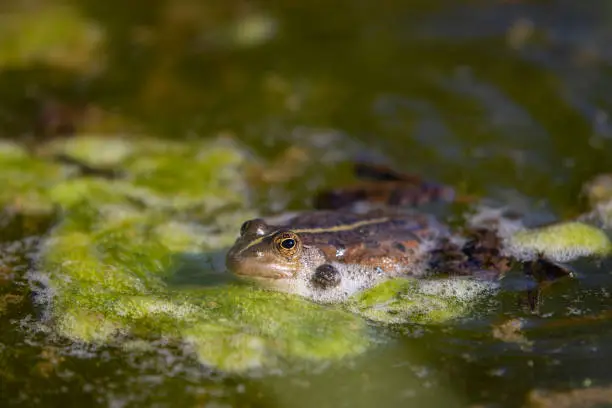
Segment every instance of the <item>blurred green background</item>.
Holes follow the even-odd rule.
[[[65,122],[80,124],[80,129],[134,131],[174,138],[207,137],[226,132],[248,143],[256,151],[272,157],[294,143],[334,143],[333,149],[349,158],[357,150],[378,151],[403,170],[416,171],[450,183],[462,181],[480,187],[508,187],[567,206],[573,202],[581,183],[589,176],[606,169],[610,134],[607,112],[609,101],[608,54],[610,6],[607,2],[541,1],[415,1],[259,2],[145,1],[119,2],[114,1],[3,1],[0,29],[0,131],[3,137],[19,138],[52,131]]]

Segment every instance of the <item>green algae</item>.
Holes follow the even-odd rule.
[[[233,242],[239,224],[255,215],[246,208],[248,190],[244,180],[244,166],[249,156],[231,141],[175,143],[151,139],[131,139],[89,135],[76,138],[57,140],[39,148],[37,157],[11,146],[5,148],[4,163],[14,161],[17,168],[34,182],[40,201],[62,210],[63,216],[46,240],[41,251],[40,264],[51,299],[51,321],[59,334],[74,341],[96,344],[121,344],[136,337],[144,340],[159,337],[191,347],[202,362],[226,371],[237,371],[274,366],[288,360],[321,361],[345,358],[366,351],[372,339],[365,319],[387,322],[442,322],[457,316],[466,310],[449,300],[418,292],[421,288],[413,284],[387,287],[397,291],[392,302],[373,293],[351,301],[348,305],[324,306],[290,295],[267,291],[249,286],[226,283],[209,287],[201,286],[207,279],[207,257],[217,254]],[[74,165],[53,161],[61,155],[88,166],[114,170],[120,177],[108,178],[80,174]],[[194,267],[193,254],[199,254],[200,265],[195,265],[195,277],[184,287],[172,283],[186,263]],[[13,186],[5,191],[9,198],[28,189]]]
[[[391,281],[351,298],[345,305],[319,305],[298,297],[227,281],[206,287],[206,282],[220,279],[209,266],[233,241],[241,223],[255,215],[249,210],[245,168],[251,156],[229,139],[180,143],[147,138],[135,139],[88,135],[67,139],[59,139],[37,149],[38,156],[7,144],[0,159],[12,169],[12,177],[29,183],[9,183],[2,204],[9,206],[16,197],[36,191],[38,201],[51,208],[59,208],[61,216],[42,246],[39,259],[40,277],[47,287],[39,296],[49,301],[49,322],[62,337],[89,344],[122,346],[127,342],[163,339],[168,344],[182,345],[193,351],[201,362],[224,371],[242,372],[246,370],[277,367],[288,361],[318,362],[341,359],[363,353],[374,341],[367,321],[386,323],[441,323],[469,314],[475,297],[484,293],[477,290],[467,297],[461,280],[427,282],[404,279]],[[118,177],[82,173],[78,166],[68,161],[56,161],[57,156],[68,157],[82,165],[110,170]],[[188,265],[192,278],[185,280],[178,279]],[[17,210],[29,212],[29,207],[23,206]]]
[[[144,137],[136,139],[89,135],[76,138],[57,140],[40,150],[47,156],[60,155],[69,157],[83,164],[97,168],[110,169],[124,177],[95,184],[81,183],[56,191],[60,200],[74,198],[75,191],[71,187],[77,187],[86,197],[89,187],[101,194],[112,192],[105,198],[122,197],[130,201],[135,201],[147,206],[169,211],[198,211],[206,213],[225,206],[241,206],[247,199],[243,193],[247,190],[242,174],[244,170],[243,165],[247,157],[243,150],[229,140],[220,140],[215,143],[163,141]]]
[[[104,38],[104,32],[92,21],[88,20],[73,7],[56,4],[47,4],[40,6],[30,7],[26,6],[18,7],[0,14],[0,67],[21,67],[28,66],[34,63],[42,63],[60,67],[88,71],[100,68],[101,49]]]
[[[63,336],[88,343],[112,343],[117,336],[134,335],[150,337],[157,334],[191,346],[202,362],[227,371],[238,371],[269,366],[291,358],[320,361],[340,358],[365,351],[369,340],[364,322],[352,314],[318,305],[293,297],[246,286],[224,285],[216,287],[189,289],[174,288],[165,284],[168,272],[173,270],[174,251],[160,243],[150,231],[157,219],[135,218],[121,228],[105,223],[103,211],[92,215],[62,223],[46,243],[42,260],[44,270],[51,271],[50,290],[54,294],[53,313],[58,319],[58,329]]]
[[[587,199],[590,206],[591,211],[582,217],[586,219],[594,220],[605,228],[609,229],[612,228],[612,174],[602,174],[597,176],[584,185],[583,192]]]
[[[367,291],[358,294],[352,297],[347,304],[347,308],[373,321],[385,323],[402,323],[437,324],[447,322],[468,315],[472,310],[476,300],[481,297],[483,298],[495,290],[495,285],[489,283],[457,278],[452,278],[432,280],[396,278],[383,283]]]
[[[68,179],[54,185],[47,191],[47,199],[65,208],[90,204],[94,206],[95,202],[99,205],[126,204],[126,197],[116,193],[120,190],[121,182],[97,178],[76,178],[74,179]]]
[[[30,155],[24,148],[7,141],[0,141],[0,185],[0,207],[10,212],[30,214],[51,214],[54,209],[54,204],[48,197],[48,189],[60,182],[67,176],[61,167],[50,162],[38,160]]]
[[[201,304],[214,312],[216,327],[212,331],[210,325],[195,325],[186,329],[185,334],[193,343],[205,362],[220,358],[213,350],[225,349],[229,353],[224,353],[230,360],[233,367],[237,364],[236,357],[245,352],[245,363],[252,368],[275,365],[282,359],[293,357],[313,361],[333,360],[361,353],[367,349],[370,339],[364,322],[356,316],[336,308],[321,306],[300,298],[275,292],[269,292],[247,286],[231,286],[201,292]],[[220,345],[217,334],[220,330],[228,338]]]
[[[111,167],[123,165],[126,159],[136,152],[136,144],[141,144],[131,139],[116,137],[106,137],[103,135],[82,135],[76,138],[62,139],[58,139],[47,144],[44,150],[50,154],[62,154],[92,166],[99,167]]]
[[[609,255],[612,249],[612,244],[609,238],[603,230],[581,222],[571,222],[560,223],[543,227],[520,231],[508,238],[507,247],[511,254],[520,260],[533,260],[539,256],[543,256],[554,261],[567,262],[585,256],[602,256]]]
[[[225,371],[238,371],[278,365],[287,360],[320,361],[343,358],[363,352],[371,340],[364,320],[342,309],[314,304],[300,298],[241,285],[226,284],[208,287],[197,284],[209,274],[203,261],[195,281],[187,287],[172,285],[172,278],[195,252],[205,259],[208,253],[217,253],[232,243],[241,221],[254,215],[243,206],[247,199],[242,167],[247,154],[229,141],[175,143],[151,139],[137,140],[87,136],[81,138],[58,140],[40,148],[38,157],[9,145],[1,159],[23,173],[33,181],[43,203],[61,209],[62,216],[43,244],[39,260],[41,281],[46,282],[46,290],[39,294],[41,299],[49,299],[50,322],[60,336],[90,344],[122,346],[124,342],[162,338],[177,345],[182,344],[193,350],[202,362]],[[53,160],[59,155],[67,156],[85,165],[116,170],[121,175],[118,179],[81,175],[71,164],[59,164]],[[14,197],[29,187],[10,184],[5,191],[7,197]]]
[[[600,204],[612,201],[612,174],[600,174],[584,185],[584,194],[588,200],[589,204],[594,207]]]

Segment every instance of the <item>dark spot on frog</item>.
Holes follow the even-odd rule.
[[[337,286],[340,283],[341,277],[339,272],[336,268],[329,264],[325,264],[320,266],[316,269],[314,274],[311,280],[314,286],[322,289],[326,289]]]

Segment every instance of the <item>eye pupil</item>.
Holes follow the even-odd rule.
[[[294,239],[286,239],[281,242],[281,246],[286,249],[292,249],[295,245],[296,243]]]

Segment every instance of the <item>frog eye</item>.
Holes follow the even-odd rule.
[[[260,219],[252,219],[254,220],[249,220],[243,223],[240,229],[240,236],[244,236],[246,234],[251,233],[257,236],[261,236],[265,235],[268,231],[269,227],[264,220]]]
[[[295,255],[299,249],[299,244],[300,242],[298,236],[294,233],[290,231],[286,231],[278,234],[275,238],[275,244],[281,254],[289,256]]]
[[[240,236],[244,236],[246,232],[249,228],[250,224],[251,226],[251,221],[247,221],[243,223],[240,229]]]
[[[296,244],[296,242],[294,239],[290,238],[285,238],[287,239],[282,240],[280,244],[282,247],[288,250],[292,249]]]

